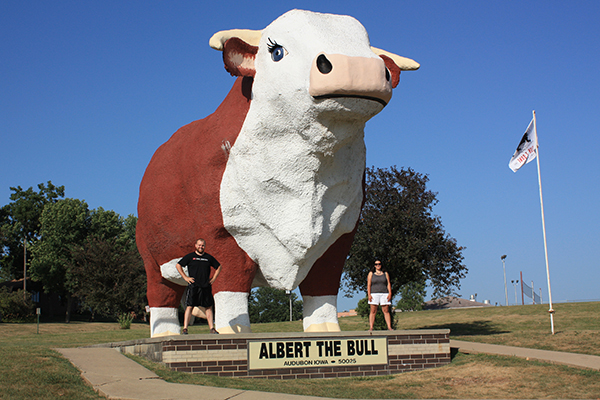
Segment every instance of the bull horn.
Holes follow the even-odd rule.
[[[420,64],[413,60],[408,58],[404,57],[388,52],[384,50],[373,47],[371,47],[373,52],[378,55],[384,55],[392,59],[398,66],[402,70],[406,71],[411,70],[416,70],[420,68]]]
[[[223,47],[225,42],[234,36],[243,40],[247,43],[254,46],[258,46],[262,33],[262,31],[258,30],[236,29],[230,30],[220,31],[216,33],[210,38],[209,43],[210,47],[216,50],[223,51]]]

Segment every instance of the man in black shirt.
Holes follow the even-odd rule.
[[[198,239],[195,244],[195,251],[183,257],[176,266],[177,269],[185,281],[189,283],[186,299],[186,308],[185,312],[183,334],[188,334],[187,330],[192,313],[194,307],[201,307],[205,308],[206,318],[210,329],[210,333],[218,334],[213,324],[213,310],[214,300],[211,286],[218,276],[221,269],[220,263],[212,256],[204,251],[205,247],[205,243],[204,239]],[[211,280],[210,276],[210,267],[216,270]],[[188,274],[186,274],[182,268],[188,266]]]

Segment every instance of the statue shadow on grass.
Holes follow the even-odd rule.
[[[471,336],[492,335],[506,333],[510,333],[510,331],[499,329],[492,321],[486,320],[477,320],[466,323],[450,323],[426,326],[420,327],[420,329],[450,329],[451,336]]]
[[[492,321],[486,320],[479,320],[466,323],[453,323],[425,326],[421,327],[421,329],[450,329],[451,336],[475,336],[490,335],[506,333],[510,333],[510,331],[499,329],[494,325]],[[460,349],[451,347],[451,352],[450,356],[453,360]]]

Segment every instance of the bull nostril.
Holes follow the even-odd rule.
[[[331,71],[333,67],[331,63],[327,58],[325,55],[321,54],[317,58],[316,62],[318,70],[323,74],[327,74]]]
[[[388,68],[385,69],[386,79],[388,81],[392,80],[391,79],[390,73]]]

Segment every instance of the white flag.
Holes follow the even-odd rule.
[[[537,157],[537,138],[534,126],[536,119],[532,119],[518,146],[509,163],[509,167],[514,173],[523,166],[523,165],[532,161]]]

